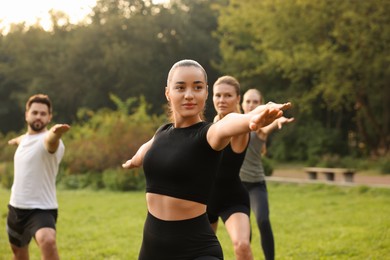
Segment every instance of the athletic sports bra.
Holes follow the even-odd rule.
[[[230,142],[229,145],[223,149],[223,153],[216,179],[216,183],[222,186],[228,187],[232,184],[237,183],[242,184],[239,176],[240,169],[245,157],[247,147],[242,153],[237,153],[233,151]]]
[[[213,186],[222,152],[213,150],[207,142],[206,134],[212,123],[204,122],[200,122],[191,126],[183,128],[174,128],[172,124],[167,124],[160,127],[155,134],[153,143],[149,150],[145,155],[143,163],[144,171],[146,179],[146,192],[155,193],[206,204]]]

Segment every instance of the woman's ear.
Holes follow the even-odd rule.
[[[169,91],[168,87],[165,87],[165,95],[168,102],[170,102],[169,95]]]

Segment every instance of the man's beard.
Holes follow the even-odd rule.
[[[29,125],[33,131],[38,132],[39,132],[47,126],[47,124],[45,124],[41,121],[40,120],[36,120],[36,121],[29,123]]]

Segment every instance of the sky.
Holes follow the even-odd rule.
[[[26,22],[26,24],[31,25],[36,23],[37,19],[39,19],[41,24],[44,29],[50,29],[50,17],[49,12],[51,9],[58,10],[65,12],[70,18],[70,23],[76,23],[87,15],[96,4],[96,0],[0,0],[0,28],[5,28],[6,32],[9,24],[14,23]],[[153,0],[154,3],[162,3],[168,0]]]
[[[41,25],[46,29],[50,28],[49,10],[53,9],[65,12],[70,18],[70,23],[76,23],[87,15],[91,11],[92,7],[96,4],[96,0],[11,0],[0,0],[0,28],[7,28],[8,24],[13,23],[18,23],[24,21],[30,25],[35,24],[38,17],[41,21]]]

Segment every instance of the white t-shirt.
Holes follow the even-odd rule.
[[[56,177],[58,172],[59,164],[64,154],[65,147],[62,141],[60,139],[60,144],[56,152],[52,154],[47,151],[44,145],[44,140],[45,136],[48,132],[41,133],[32,135],[26,134],[22,139],[14,155],[14,179],[11,191],[10,205],[17,208],[26,209],[32,209],[36,208],[43,209],[57,209],[58,205],[56,195]]]

